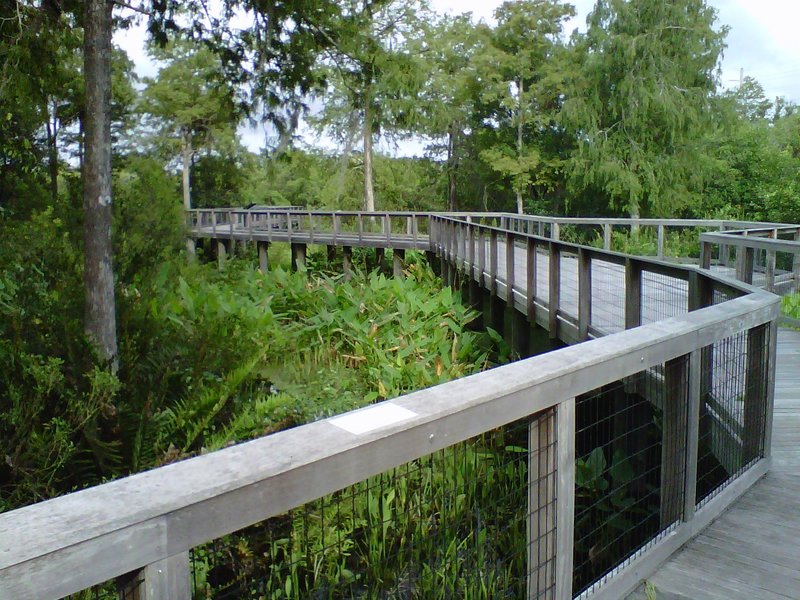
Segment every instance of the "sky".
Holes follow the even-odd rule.
[[[709,4],[718,11],[718,26],[725,25],[730,28],[722,62],[721,82],[724,88],[736,88],[741,75],[752,77],[761,83],[768,98],[773,99],[779,95],[800,104],[800,36],[797,31],[797,25],[800,21],[800,0],[709,0]],[[146,35],[143,25],[116,34],[114,41],[126,50],[136,65],[138,74],[142,76],[154,76],[158,68],[147,57],[144,50]],[[431,0],[432,7],[438,12],[460,13],[472,11],[474,20],[493,22],[492,14],[502,0]],[[568,36],[574,29],[585,30],[586,17],[594,5],[594,0],[571,0],[578,14],[564,28]],[[265,132],[260,128],[242,128],[240,132],[244,144],[254,152],[264,146]],[[380,144],[378,150],[405,155],[422,154],[424,143],[405,143],[399,149]],[[314,140],[309,132],[305,132],[306,141],[330,145],[323,140]]]

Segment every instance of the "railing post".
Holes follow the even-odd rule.
[[[212,231],[213,236],[216,237],[216,232],[217,220],[216,211],[212,209],[211,213]]]
[[[706,241],[701,240],[700,245],[699,267],[706,270],[710,269],[711,261],[711,243]]]
[[[493,228],[490,231],[490,260],[489,287],[491,294],[497,296],[498,253],[498,242],[497,229]]]
[[[146,566],[141,572],[142,579],[134,593],[135,600],[191,600],[191,590],[189,556],[187,551]]]
[[[475,275],[475,229],[468,223],[466,232],[467,254],[466,260],[468,263],[468,273],[470,282],[474,281]]]
[[[560,403],[556,408],[558,465],[557,470],[557,489],[556,494],[558,501],[556,521],[556,567],[555,596],[557,600],[572,600],[574,535],[575,467],[575,398]]]
[[[797,249],[793,256],[792,270],[793,274],[793,292],[800,292],[800,249]],[[798,229],[793,236],[794,241],[800,241],[800,229]]]
[[[765,455],[764,448],[764,438],[766,420],[769,346],[768,339],[769,323],[750,328],[747,334],[747,367],[744,398],[743,439],[743,466],[751,461]]]
[[[771,292],[774,292],[775,288],[776,251],[769,248],[766,252],[766,263],[765,267],[766,285],[766,289]],[[778,235],[777,229],[773,229],[770,237],[773,239],[777,239]]]
[[[702,350],[695,350],[689,355],[686,415],[687,421],[687,427],[684,476],[683,499],[683,521],[688,522],[694,517],[696,508],[698,447],[699,443],[699,426],[701,399],[701,386],[703,362],[702,357]]]
[[[664,363],[664,376],[662,410],[662,431],[660,489],[660,525],[662,529],[682,518],[685,507],[683,496],[685,489],[686,447],[687,435],[688,384],[690,366],[686,356],[681,356]]]
[[[754,249],[743,246],[737,246],[736,257],[736,275],[737,279],[751,285],[753,280],[754,258]]]
[[[558,477],[558,445],[556,426],[556,407],[533,417],[528,425],[528,538],[527,599],[553,600],[555,591],[556,543],[556,523],[558,507],[557,487]]]
[[[450,285],[450,278],[448,256],[450,245],[449,241],[450,237],[450,224],[447,222],[440,222],[437,227],[438,236],[441,241],[441,247],[439,255],[439,259],[441,278],[445,285]]]
[[[487,287],[487,280],[485,275],[486,265],[486,242],[483,229],[478,229],[478,258],[479,256],[478,265],[479,266],[478,281],[482,287]]]
[[[695,271],[689,274],[688,298],[687,299],[688,304],[687,311],[692,311],[712,305],[713,301],[713,290],[708,279],[701,273]]]
[[[642,316],[641,312],[642,284],[642,268],[640,262],[630,258],[626,258],[625,263],[625,328],[628,329],[638,327],[641,323]]]
[[[528,319],[531,324],[536,324],[536,313],[535,303],[537,280],[537,243],[535,238],[528,237],[526,247],[527,270],[526,274],[527,314]]]
[[[505,235],[506,259],[506,283],[507,289],[506,300],[508,307],[514,309],[513,287],[515,283],[515,253],[514,234],[509,231],[507,231]]]
[[[465,223],[459,223],[459,237],[460,243],[459,248],[461,268],[464,274],[467,274],[468,262],[468,250],[467,245],[468,243],[470,226]],[[470,274],[469,273],[471,279],[471,272]]]
[[[726,244],[720,244],[719,249],[719,259],[721,264],[726,267],[730,266],[730,247]],[[719,232],[724,232],[726,228],[725,224],[721,224],[719,228]]]
[[[554,221],[551,224],[551,238],[555,241],[559,241],[560,239],[560,224]]]
[[[775,385],[777,354],[778,321],[774,320],[769,323],[768,330],[769,341],[766,365],[766,376],[767,380],[766,387],[766,420],[764,434],[763,456],[767,457],[771,456],[771,447],[773,430]]]
[[[603,244],[604,250],[609,251],[611,250],[612,234],[612,229],[610,224],[606,223],[603,226]]]
[[[580,340],[586,340],[589,336],[589,329],[591,320],[592,294],[591,258],[588,252],[585,248],[581,247],[578,252],[578,335]]]
[[[548,319],[549,335],[550,339],[554,339],[558,338],[558,321],[557,317],[560,304],[560,248],[558,244],[552,241],[548,243],[549,253],[549,297],[548,308],[549,312]]]
[[[664,256],[665,230],[665,226],[663,224],[659,224],[657,228],[657,258],[662,259]]]
[[[333,239],[334,245],[337,245],[340,227],[340,217],[338,214],[334,213],[332,218],[333,222]]]

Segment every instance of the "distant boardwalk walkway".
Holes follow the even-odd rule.
[[[778,340],[773,440],[772,445],[772,469],[766,476],[723,514],[706,530],[667,561],[650,579],[658,591],[657,600],[800,600],[800,331],[781,329]],[[635,596],[645,598],[642,592]]]

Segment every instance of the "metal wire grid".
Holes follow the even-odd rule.
[[[622,331],[625,327],[624,309],[625,305],[625,285],[624,266],[604,261],[593,257],[591,261],[592,277],[592,293],[591,326],[609,332]]]
[[[191,558],[195,598],[223,599],[249,597],[300,598],[520,598],[533,591],[532,597],[545,597],[552,590],[555,566],[548,550],[555,546],[555,432],[533,420],[530,427],[539,434],[537,450],[529,453],[529,421],[518,422],[445,449],[234,534],[193,550]],[[529,456],[537,468],[528,473]]]
[[[65,597],[63,600],[136,600],[140,597],[139,588],[144,581],[139,576],[131,578],[121,577],[105,583],[93,586],[87,589]]]
[[[641,316],[641,324],[653,323],[671,317],[687,314],[688,282],[679,278],[661,274],[644,271],[642,275]]]
[[[536,291],[535,296],[543,305],[547,305],[549,301],[549,250],[546,244],[538,244],[536,254]]]
[[[696,497],[699,507],[718,493],[764,453],[764,435],[766,422],[767,370],[769,331],[765,325],[746,332],[742,332],[718,342],[703,351],[703,363],[701,381],[702,402],[700,415]]]
[[[685,474],[685,448],[687,417],[687,383],[685,375],[689,362],[683,357],[658,368],[650,369],[579,397],[576,402],[576,476],[574,570],[573,592],[576,596],[594,587],[623,562],[671,528],[682,515]]]
[[[577,254],[563,251],[560,254],[560,309],[568,314],[577,316],[578,312],[579,297],[578,282],[578,259]]]

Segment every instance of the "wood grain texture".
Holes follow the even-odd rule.
[[[700,535],[667,561],[650,579],[659,592],[658,598],[676,596],[693,599],[728,600],[797,600],[800,596],[800,474],[800,357],[800,331],[781,329],[778,335],[772,455],[772,470]]]

